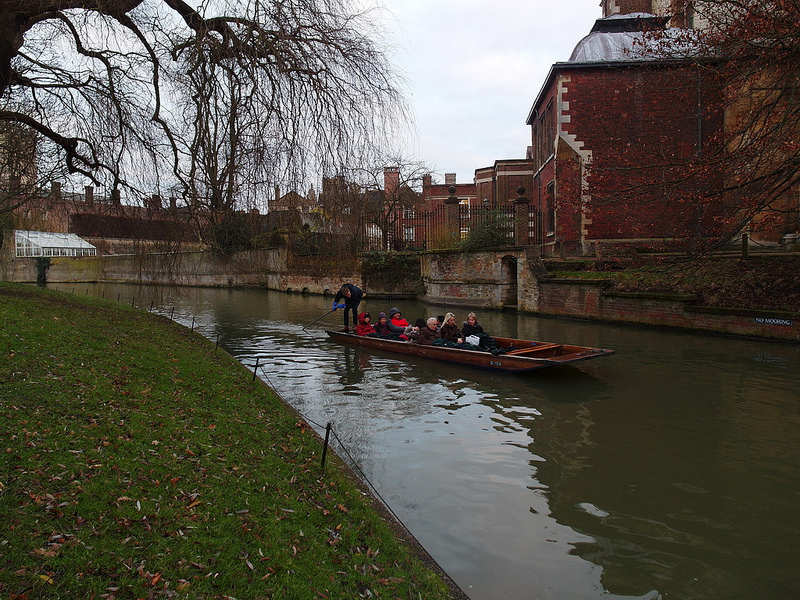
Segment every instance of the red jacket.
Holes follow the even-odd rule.
[[[364,336],[375,332],[374,327],[370,324],[365,321],[369,313],[363,312],[358,315],[358,323],[355,329],[355,333],[360,336]]]

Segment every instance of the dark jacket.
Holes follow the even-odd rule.
[[[478,322],[474,325],[470,325],[467,321],[464,321],[461,330],[465,338],[470,335],[476,335],[484,333],[482,326]]]
[[[347,283],[342,286],[349,289],[351,293],[351,297],[346,298],[340,289],[334,299],[334,303],[338,303],[344,298],[344,304],[348,307],[357,307],[362,299],[363,295],[363,291],[355,285]]]
[[[387,335],[392,333],[389,326],[388,321],[384,323],[380,323],[380,319],[373,326],[376,333],[380,335]]]
[[[416,342],[421,345],[430,345],[436,339],[441,337],[439,332],[431,330],[427,325],[424,327],[420,328],[418,336]]]
[[[442,338],[454,342],[458,342],[460,338],[464,338],[463,334],[457,325],[444,324],[441,328],[440,332]]]

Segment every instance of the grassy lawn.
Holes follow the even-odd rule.
[[[203,338],[163,318],[103,300],[77,297],[31,287],[0,283],[0,597],[9,598],[382,598],[450,598],[451,590],[395,534],[335,459],[320,472],[321,442],[297,416],[240,365]]]

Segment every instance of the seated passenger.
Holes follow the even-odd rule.
[[[467,320],[462,323],[462,327],[461,329],[462,333],[465,338],[471,335],[476,335],[484,333],[483,327],[479,324],[475,312],[470,312],[467,317]]]
[[[444,318],[444,323],[441,328],[440,333],[443,339],[459,344],[464,342],[464,336],[463,334],[456,324],[456,319],[453,313],[448,312]]]
[[[355,334],[361,336],[365,336],[376,331],[371,323],[371,317],[369,312],[363,312],[358,315],[358,323],[355,329]]]
[[[401,335],[405,333],[406,328],[410,326],[409,322],[403,317],[399,309],[393,306],[389,311],[389,327],[392,332]]]
[[[423,345],[431,345],[434,340],[441,337],[437,328],[438,324],[438,321],[436,317],[429,317],[426,322],[426,326],[420,329],[416,343]]]
[[[404,316],[400,313],[400,309],[393,307],[389,309],[389,323],[396,327],[401,327],[404,329],[411,324],[402,317]]]
[[[379,335],[387,335],[391,333],[386,315],[384,312],[380,312],[378,316],[378,320],[374,326],[375,332]]]
[[[483,328],[478,322],[475,313],[472,312],[468,314],[467,320],[462,325],[462,333],[466,342],[478,347],[482,350],[491,351],[498,347],[497,341],[489,335],[485,333]]]
[[[406,328],[405,334],[408,339],[413,342],[418,339],[420,330],[426,328],[426,321],[424,318],[420,318],[415,321],[415,323]]]

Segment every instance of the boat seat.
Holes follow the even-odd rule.
[[[519,355],[524,354],[535,353],[543,350],[555,348],[560,346],[563,344],[555,343],[547,343],[530,347],[522,348],[517,349],[509,351],[504,354],[509,355]]]

